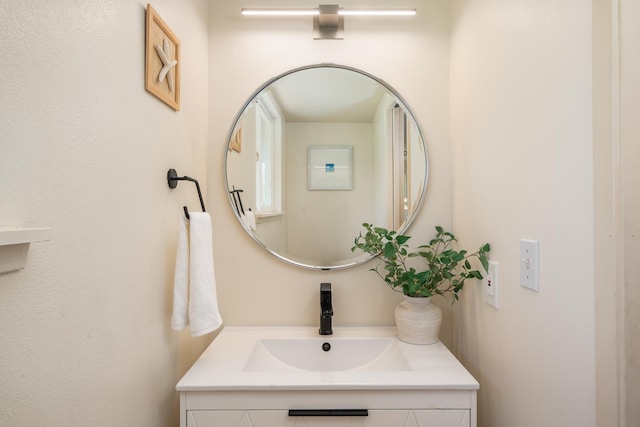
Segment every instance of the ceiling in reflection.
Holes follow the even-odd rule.
[[[386,90],[374,80],[357,73],[346,73],[339,69],[333,69],[322,68],[308,70],[303,73],[294,73],[279,81],[273,87],[272,92],[285,117],[288,122],[326,122],[369,123],[373,121],[373,117]],[[314,99],[313,103],[309,103],[309,99]]]

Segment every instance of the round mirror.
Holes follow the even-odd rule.
[[[232,126],[226,146],[224,178],[231,206],[243,227],[258,244],[280,259],[300,267],[328,270],[350,267],[368,260],[370,255],[350,252],[354,241],[365,222],[402,232],[408,228],[419,208],[425,193],[428,171],[428,161],[425,142],[418,124],[404,101],[389,85],[365,72],[345,66],[321,64],[292,70],[272,79],[259,88],[243,107]]]

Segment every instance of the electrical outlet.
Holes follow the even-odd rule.
[[[539,282],[538,278],[539,268],[539,260],[538,256],[539,248],[538,241],[522,239],[520,242],[520,282],[521,286],[528,288],[539,293]]]
[[[498,263],[493,261],[489,261],[489,271],[485,275],[483,280],[484,288],[484,298],[486,303],[498,309]]]

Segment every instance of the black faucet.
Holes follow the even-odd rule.
[[[332,304],[331,287],[331,283],[321,283],[320,288],[320,305],[321,307],[319,335],[332,335],[332,321],[333,311]]]

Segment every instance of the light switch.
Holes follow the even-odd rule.
[[[498,263],[493,261],[489,261],[489,271],[485,275],[483,280],[484,290],[484,298],[486,303],[496,308],[499,308],[498,303]]]
[[[539,282],[538,278],[539,274],[538,241],[522,239],[520,242],[520,282],[521,286],[528,288],[537,292],[539,292]]]

